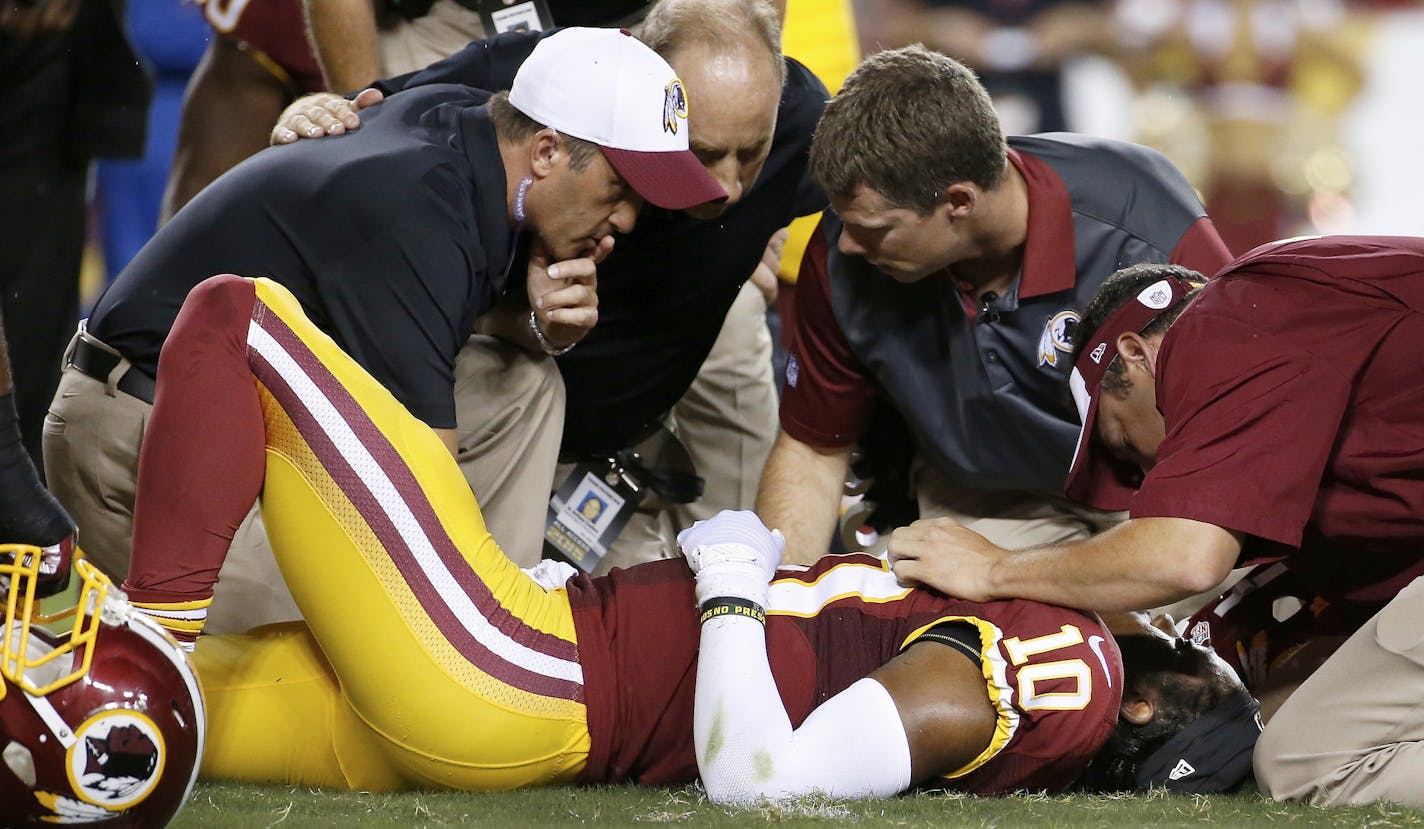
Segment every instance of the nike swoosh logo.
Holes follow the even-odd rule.
[[[1088,639],[1088,644],[1101,663],[1105,677],[1106,676],[1109,687],[1112,687],[1113,681],[1112,672],[1102,650],[1104,642],[1104,637],[1097,635],[1091,635]]]

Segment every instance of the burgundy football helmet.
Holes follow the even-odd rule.
[[[0,545],[0,596],[4,596],[5,624],[0,652],[0,824],[6,827],[47,827],[62,826],[149,829],[166,825],[186,803],[195,782],[205,738],[205,711],[197,679],[181,648],[153,621],[133,607],[107,577],[84,560],[74,564],[81,581],[77,606],[49,617],[40,615],[35,599],[43,551],[30,545]]]

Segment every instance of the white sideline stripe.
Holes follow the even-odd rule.
[[[490,623],[466,594],[434,549],[403,497],[348,424],[310,377],[269,333],[252,320],[249,325],[248,342],[290,386],[298,399],[374,496],[377,504],[391,521],[443,601],[460,623],[477,641],[504,660],[534,673],[582,684],[583,675],[580,663],[544,654],[514,640]]]
[[[857,563],[839,564],[825,572],[814,584],[794,579],[777,580],[771,583],[768,612],[798,616],[813,616],[828,604],[839,599],[854,596],[868,602],[887,602],[902,598],[910,593],[911,589],[900,585],[893,574],[882,566]]]

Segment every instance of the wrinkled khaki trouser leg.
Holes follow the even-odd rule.
[[[1257,745],[1254,758],[1256,778],[1263,791],[1278,800],[1296,800],[1324,806],[1392,801],[1417,807],[1424,806],[1424,580],[1414,580],[1356,633],[1291,695],[1267,725]]]
[[[88,558],[118,582],[127,576],[132,540],[138,460],[151,404],[118,391],[111,395],[105,384],[69,366],[64,372],[43,429],[47,484],[79,526],[79,543]],[[209,633],[241,632],[262,624],[301,618],[278,570],[255,503],[239,528],[219,576],[206,628]]]
[[[458,425],[458,463],[479,504],[487,527],[508,557],[521,567],[533,566],[541,559],[543,532],[563,430],[565,402],[564,384],[554,361],[488,336],[472,336],[457,357],[455,394]]]
[[[912,477],[922,518],[949,517],[1005,549],[1019,549],[1078,540],[1116,525],[1126,519],[1126,513],[1096,510],[1073,502],[1063,497],[1039,492],[978,492],[955,487],[925,461],[916,461]]]
[[[398,19],[388,28],[379,32],[379,46],[382,62],[382,77],[388,78],[422,69],[462,49],[472,41],[485,39],[485,30],[479,13],[453,0],[434,0],[426,14],[412,20]]]
[[[151,404],[117,391],[110,397],[103,382],[93,379],[72,367],[65,368],[44,424],[43,443],[47,485],[79,527],[78,543],[90,560],[118,583],[127,575],[131,541],[138,455]]]

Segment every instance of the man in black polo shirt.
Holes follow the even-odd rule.
[[[645,437],[684,398],[727,321],[727,333],[753,353],[747,371],[769,362],[769,348],[757,355],[751,336],[767,337],[758,295],[747,320],[746,282],[759,263],[769,238],[794,218],[821,210],[825,199],[806,175],[811,133],[829,94],[803,65],[780,56],[779,31],[769,31],[758,0],[662,0],[650,14],[640,35],[683,76],[698,112],[691,120],[691,147],[728,192],[728,201],[683,212],[646,208],[636,228],[600,266],[599,324],[575,349],[555,360],[567,396],[561,452],[565,458],[605,457]],[[462,468],[501,547],[520,565],[534,564],[540,553],[551,471],[524,454],[491,470],[489,444],[506,437],[520,449],[532,443],[534,403],[511,393],[501,402],[496,395],[458,396]],[[376,83],[386,93],[427,83],[452,81],[485,88],[503,88],[541,35],[508,34],[475,43],[448,59],[412,75]],[[724,395],[726,407],[736,409],[726,435],[705,446],[689,446],[702,472],[709,454],[737,460],[753,482],[775,427],[774,389],[768,375],[765,412],[746,402],[746,389]],[[722,502],[710,495],[692,509],[636,515],[607,557],[591,566],[596,573],[663,554],[677,527],[725,508],[750,506],[750,486],[743,502]],[[330,95],[295,104],[274,132],[274,141],[347,128],[350,109]],[[479,336],[461,354],[456,373],[470,389],[483,389],[489,365],[528,367]],[[766,68],[784,66],[784,81],[777,101],[777,73]],[[537,383],[508,384],[528,390]],[[504,426],[511,436],[493,434]]]
[[[917,456],[913,477],[922,516],[950,515],[1005,547],[1015,548],[1079,537],[1115,519],[1063,499],[1063,486],[1080,428],[1066,392],[1072,326],[1103,280],[1125,264],[1172,261],[1210,274],[1231,259],[1189,183],[1162,156],[1136,145],[1059,133],[1006,139],[987,95],[971,71],[952,59],[916,46],[873,55],[854,72],[818,125],[811,164],[834,209],[809,247],[798,284],[797,310],[781,410],[782,429],[763,476],[756,506],[764,521],[786,533],[788,560],[807,564],[825,551],[834,525],[851,449],[865,436],[881,403],[903,419]]]
[[[575,343],[596,319],[594,266],[612,247],[611,233],[631,231],[642,199],[677,209],[726,195],[687,149],[686,95],[669,65],[636,40],[610,30],[569,29],[535,49],[506,96],[441,84],[391,98],[361,131],[327,146],[301,145],[263,151],[214,183],[167,224],[108,289],[76,341],[46,432],[47,471],[62,502],[74,513],[90,556],[109,573],[125,573],[136,462],[160,347],[189,288],[217,272],[270,277],[291,290],[318,325],[454,450],[454,359],[478,318],[506,291],[529,298],[518,324],[552,347]],[[509,273],[522,228],[531,240],[528,275]]]

